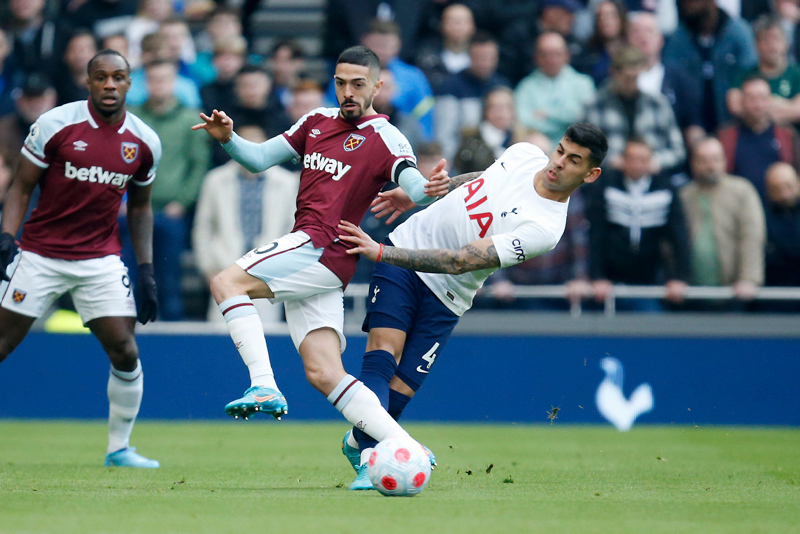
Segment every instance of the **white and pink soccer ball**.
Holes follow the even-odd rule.
[[[429,457],[422,445],[410,437],[400,437],[387,439],[378,443],[368,459],[368,475],[374,487],[382,494],[388,496],[413,496],[421,492],[429,481],[431,473],[431,466]]]

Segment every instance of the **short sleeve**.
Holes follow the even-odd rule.
[[[36,165],[42,168],[47,168],[50,164],[53,156],[48,149],[48,143],[52,138],[60,129],[60,125],[53,121],[50,114],[44,114],[38,118],[36,122],[31,125],[27,137],[25,138],[21,152],[24,156]]]
[[[153,139],[148,139],[146,143],[150,153],[151,162],[149,167],[143,166],[137,173],[133,180],[136,185],[141,187],[149,185],[154,181],[162,152],[160,140],[157,135],[153,134]]]
[[[509,232],[491,236],[501,262],[501,268],[512,266],[520,263],[551,250],[558,244],[558,238],[552,232],[532,222],[526,222]]]

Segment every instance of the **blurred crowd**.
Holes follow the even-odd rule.
[[[586,119],[602,128],[610,141],[602,179],[572,196],[565,233],[555,251],[495,274],[478,297],[478,307],[568,309],[571,300],[598,307],[616,285],[665,285],[667,299],[620,300],[618,308],[647,312],[684,309],[800,311],[798,304],[752,301],[760,286],[800,286],[800,139],[795,128],[800,122],[800,0],[464,0],[320,0],[325,17],[315,39],[298,39],[291,28],[265,35],[255,21],[269,0],[11,0],[0,5],[0,206],[27,130],[40,114],[56,106],[88,97],[86,63],[98,50],[109,47],[125,55],[132,68],[128,107],[158,133],[164,150],[152,196],[155,214],[154,253],[162,320],[220,319],[215,305],[207,306],[207,281],[249,249],[290,231],[300,167],[291,163],[256,174],[248,173],[205,135],[189,131],[201,111],[226,110],[241,136],[259,142],[283,132],[312,108],[337,105],[330,81],[336,57],[346,47],[363,43],[378,54],[384,86],[373,105],[408,137],[425,176],[441,157],[446,158],[451,175],[485,169],[511,144],[526,140],[550,153],[569,124]],[[568,299],[518,299],[515,285],[566,284]],[[692,285],[733,287],[734,301],[684,301],[685,288]],[[361,225],[378,240],[392,229],[368,214]],[[281,321],[281,310],[265,303],[260,311],[265,323]],[[373,266],[362,260],[355,282],[367,282]],[[125,259],[133,256],[124,234]]]

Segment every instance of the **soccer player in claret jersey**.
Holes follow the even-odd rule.
[[[303,162],[293,232],[251,251],[212,280],[211,291],[225,319],[232,338],[250,372],[251,385],[242,397],[229,403],[224,410],[232,416],[246,418],[256,412],[265,412],[279,418],[287,412],[288,406],[275,381],[261,324],[251,298],[267,298],[274,302],[285,302],[286,318],[293,341],[302,358],[308,381],[325,396],[348,420],[378,440],[407,434],[386,412],[375,395],[359,381],[345,372],[340,355],[346,343],[343,334],[343,289],[354,273],[356,256],[347,254],[348,244],[337,239],[339,220],[361,220],[378,191],[390,180],[397,182],[415,204],[427,204],[446,192],[449,180],[442,160],[427,182],[416,167],[413,151],[404,136],[384,116],[375,113],[372,103],[382,84],[377,56],[363,45],[346,49],[337,60],[334,78],[339,108],[318,108],[305,115],[290,130],[261,144],[248,143],[232,132],[232,120],[223,112],[214,110],[210,116],[201,113],[202,122],[192,128],[205,130],[222,144],[228,154],[253,173],[295,157]]]
[[[0,286],[0,362],[21,343],[33,323],[62,293],[69,292],[85,325],[97,336],[112,363],[107,389],[109,404],[109,437],[105,465],[156,468],[160,463],[137,454],[128,443],[142,399],[143,378],[134,331],[136,318],[143,323],[155,320],[157,309],[156,289],[152,264],[152,214],[149,195],[162,149],[157,135],[139,119],[126,111],[125,100],[130,84],[130,68],[125,58],[113,50],[102,50],[87,63],[89,99],[63,105],[41,115],[31,127],[4,204],[0,242]],[[120,258],[121,245],[117,221],[121,200],[126,191],[129,227],[138,264],[139,284],[138,314],[127,270]],[[15,238],[27,209],[33,189],[39,183],[41,192],[38,204],[23,228],[19,255]],[[9,276],[6,269],[13,260],[16,264]]]
[[[451,193],[432,206],[414,215],[391,233],[384,244],[377,244],[357,226],[349,222],[342,222],[340,239],[355,245],[348,253],[358,253],[378,263],[371,283],[368,313],[363,326],[368,338],[360,380],[375,392],[392,417],[398,419],[437,361],[461,315],[471,307],[473,298],[488,276],[497,269],[517,264],[553,249],[564,231],[569,197],[581,184],[595,181],[602,172],[599,167],[607,152],[607,141],[602,131],[589,123],[578,123],[569,128],[549,159],[539,148],[528,143],[512,144],[487,171],[454,177],[450,184]],[[346,433],[342,443],[343,451],[358,474],[349,489],[360,490],[373,489],[364,463],[376,441],[355,427]],[[386,192],[375,209],[383,214],[408,208],[399,192]]]

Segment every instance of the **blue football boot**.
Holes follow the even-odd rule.
[[[438,465],[434,453],[427,447],[423,445],[423,448],[428,456],[430,461],[432,471]]]
[[[253,386],[246,390],[243,397],[228,403],[225,407],[225,412],[237,419],[241,417],[246,420],[255,413],[260,412],[268,414],[280,420],[282,416],[288,413],[288,406],[285,398],[280,391],[270,388],[259,386]]]
[[[151,468],[159,468],[160,464],[158,461],[146,458],[135,452],[136,447],[128,447],[106,455],[105,460],[105,466],[120,467]]]
[[[347,431],[344,435],[342,442],[342,452],[346,457],[353,469],[357,472],[359,471],[360,461],[360,449],[353,447],[348,444],[348,440],[352,432],[352,429]]]
[[[357,476],[349,486],[349,490],[353,490],[357,491],[362,490],[373,490],[375,489],[368,475],[368,467],[367,463],[363,463],[365,464],[359,466],[357,470]]]

